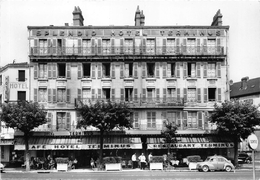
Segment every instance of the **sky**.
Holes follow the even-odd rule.
[[[260,0],[251,0],[247,1],[243,0],[0,0],[0,66],[4,66],[9,63],[12,63],[14,59],[16,63],[29,61],[28,54],[28,35],[27,26],[47,26],[51,25],[58,26],[64,26],[65,22],[72,26],[73,19],[72,14],[75,6],[79,6],[82,11],[85,26],[91,25],[95,26],[118,25],[134,25],[134,17],[138,4],[145,16],[145,25],[201,25],[211,25],[213,17],[219,8],[223,16],[222,19],[224,25],[230,26],[228,56],[230,64],[230,79],[236,82],[241,81],[241,78],[248,76],[250,79],[260,77]]]

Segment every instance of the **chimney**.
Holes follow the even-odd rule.
[[[83,24],[84,19],[82,15],[81,9],[80,8],[75,6],[74,10],[72,14],[73,14],[73,25],[76,26],[84,26],[84,22]]]
[[[145,17],[143,13],[143,11],[142,9],[140,16],[140,25],[143,26],[144,26],[145,22]]]
[[[135,26],[140,26],[141,24],[140,25],[141,21],[139,6],[138,5],[135,15]]]
[[[213,18],[213,22],[212,22],[211,26],[222,26],[222,15],[220,11],[220,9],[219,9]]]
[[[241,89],[246,89],[247,87],[247,83],[249,79],[249,77],[243,77],[241,80]]]

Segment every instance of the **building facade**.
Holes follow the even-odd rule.
[[[188,155],[198,154],[203,157],[214,154],[222,154],[232,158],[234,144],[229,141],[229,139],[210,134],[214,126],[208,122],[207,117],[213,109],[213,105],[229,99],[228,46],[229,26],[222,26],[222,16],[219,10],[215,15],[211,26],[145,26],[145,14],[137,8],[134,26],[84,26],[84,20],[80,7],[75,7],[73,14],[73,26],[28,26],[29,42],[30,76],[31,92],[28,100],[36,101],[44,105],[48,112],[48,123],[36,129],[43,134],[31,139],[30,148],[38,156],[45,156],[46,153],[55,156],[85,156],[88,163],[80,162],[84,165],[88,165],[90,156],[94,156],[99,148],[98,131],[91,126],[86,130],[76,129],[77,119],[80,118],[75,109],[79,101],[85,103],[97,100],[110,100],[114,102],[126,102],[133,110],[133,129],[122,132],[113,132],[107,135],[104,140],[104,155],[118,155],[129,160],[133,152],[141,153],[151,151],[155,154],[161,155],[167,152],[167,148],[162,141],[161,132],[164,127],[163,122],[167,119],[177,124],[178,128],[176,136],[177,143],[171,145],[171,149],[179,159]],[[19,151],[24,149],[23,139],[17,137],[15,149]]]

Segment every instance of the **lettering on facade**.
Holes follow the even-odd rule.
[[[6,101],[9,101],[9,96],[10,98],[9,94],[10,90],[9,92],[9,76],[6,76],[5,79],[5,89],[4,93],[5,91],[5,96],[4,96]]]
[[[78,31],[77,34],[78,36],[82,36],[84,34],[80,31]]]
[[[184,36],[189,36],[189,31],[187,30],[184,31]]]
[[[135,34],[135,36],[140,36],[140,31],[136,31]]]
[[[164,36],[165,31],[160,31],[161,36]]]
[[[112,29],[111,34],[111,36],[115,36],[115,33]]]
[[[96,33],[93,29],[92,34],[92,36],[96,36]]]
[[[120,30],[119,35],[119,36],[123,36],[124,34],[122,30]]]
[[[60,31],[60,36],[64,36],[65,35],[65,31]]]
[[[173,36],[173,31],[171,29],[168,33],[168,36]]]
[[[9,84],[11,90],[12,89],[28,89],[28,87],[26,83],[20,83],[14,82],[10,82],[10,86]]]
[[[68,36],[73,36],[73,31],[68,31]]]
[[[39,29],[36,33],[36,36],[41,36],[41,31]]]
[[[170,144],[170,148],[173,149],[188,149],[205,148],[233,148],[234,146],[234,144],[232,143],[177,143],[173,144]],[[148,149],[167,149],[168,147],[168,145],[166,144],[148,144]]]
[[[181,34],[181,33],[178,29],[176,32],[176,36],[180,36]]]
[[[127,31],[128,36],[132,35],[131,34],[131,31],[129,31],[131,30]]]
[[[47,31],[49,30],[45,31],[45,36],[48,36],[49,35],[49,31]]]
[[[57,31],[53,31],[53,36],[57,36],[57,34],[58,36]]]

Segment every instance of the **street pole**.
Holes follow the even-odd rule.
[[[252,156],[253,170],[253,180],[257,180],[255,178],[255,158],[254,149],[252,149]]]

